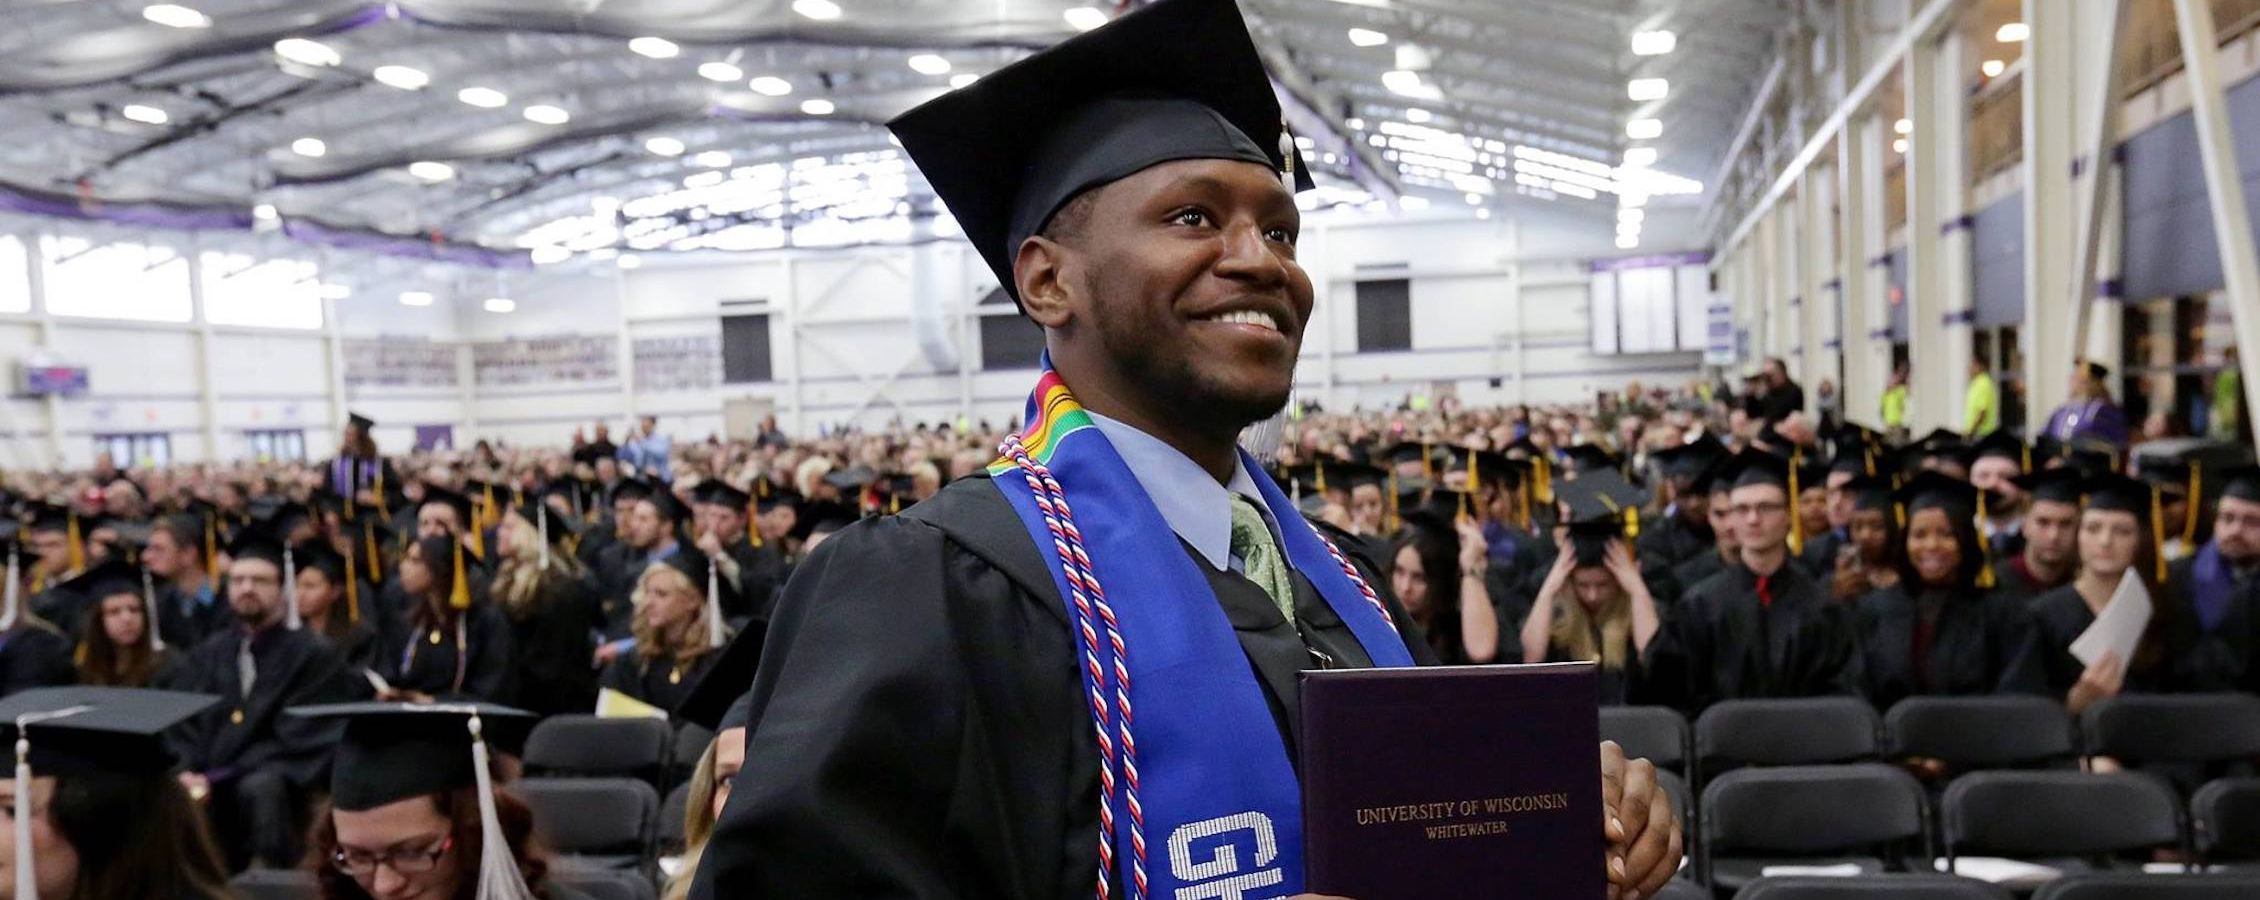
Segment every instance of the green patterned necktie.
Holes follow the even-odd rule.
[[[1290,624],[1295,621],[1291,585],[1286,564],[1261,513],[1247,497],[1235,493],[1232,498],[1232,520],[1230,552],[1241,560],[1244,576],[1263,589]]]

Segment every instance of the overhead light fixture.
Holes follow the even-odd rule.
[[[521,113],[529,121],[545,125],[563,125],[570,121],[570,113],[561,107],[545,104],[537,104],[526,107]]]
[[[348,299],[353,293],[352,289],[346,285],[334,283],[324,283],[319,286],[319,294],[323,299],[332,301]]]
[[[310,158],[319,158],[326,155],[326,143],[318,138],[308,137],[303,137],[293,141],[290,148],[293,153]]]
[[[279,213],[276,207],[270,203],[258,203],[252,209],[253,218],[260,221],[276,221],[279,217]]]
[[[1432,120],[1432,114],[1426,109],[1415,107],[1406,109],[1404,116],[1406,121],[1415,124],[1424,124]]]
[[[413,176],[428,182],[446,181],[454,177],[456,173],[454,167],[446,163],[434,161],[418,161],[408,164],[407,171]]]
[[[1902,154],[1906,153],[1909,147],[1909,143],[1906,138],[1895,138],[1891,146],[1894,152]]]
[[[693,160],[696,165],[707,168],[714,169],[729,168],[733,162],[731,154],[718,150],[709,150],[697,154]]]
[[[767,96],[775,97],[790,94],[794,88],[788,80],[774,76],[761,76],[750,79],[749,88],[757,93]]]
[[[684,152],[686,148],[682,141],[672,137],[658,136],[647,139],[644,144],[645,149],[654,154],[662,156],[678,156]]]
[[[502,297],[490,297],[483,302],[483,308],[490,313],[511,313],[518,307],[514,300]]]
[[[1484,199],[1482,195],[1478,193],[1470,192],[1464,195],[1465,201],[1472,206],[1480,206]]]
[[[1912,129],[1912,123],[1910,118],[1899,118],[1893,124],[1893,132],[1900,135],[1906,135],[1911,133]]]
[[[910,68],[919,73],[929,75],[941,75],[949,72],[952,67],[950,60],[940,55],[928,53],[921,53],[909,57],[907,62]]]
[[[1066,23],[1080,31],[1089,31],[1106,23],[1110,18],[1104,11],[1088,6],[1077,6],[1063,11],[1062,16]]]
[[[625,270],[638,268],[642,263],[641,258],[634,254],[621,254],[616,258],[616,263],[619,268]]]
[[[1668,30],[1647,30],[1633,33],[1631,40],[1631,49],[1634,54],[1640,56],[1651,56],[1671,53],[1676,47],[1676,34]]]
[[[1995,32],[1995,37],[1998,42],[2007,43],[2019,43],[2024,41],[2028,38],[2030,33],[2028,25],[2019,21],[2002,24]]]
[[[1441,91],[1434,86],[1423,81],[1418,72],[1408,69],[1395,69],[1384,72],[1381,79],[1383,86],[1393,92],[1402,96],[1432,101],[1441,99]]]
[[[1430,205],[1427,198],[1415,195],[1407,195],[1399,197],[1398,206],[1401,211],[1418,211],[1427,209]]]
[[[813,20],[824,21],[836,20],[842,16],[842,9],[831,0],[794,0],[792,7],[796,13]]]
[[[276,42],[273,48],[276,54],[284,59],[305,65],[326,67],[339,65],[342,61],[342,56],[337,50],[321,42],[303,38],[286,38]]]
[[[128,104],[121,108],[120,113],[124,118],[135,122],[152,125],[163,125],[170,121],[169,114],[162,109],[144,104]]]
[[[141,11],[145,20],[158,24],[176,28],[206,28],[212,24],[211,18],[198,10],[182,5],[170,3],[161,3],[147,6]]]
[[[1645,215],[1644,210],[1636,208],[1618,209],[1617,218],[1620,225],[1627,223],[1638,224],[1644,222]]]
[[[537,265],[550,265],[566,261],[572,257],[572,251],[560,245],[549,244],[532,248],[529,254],[530,261]]]
[[[1665,99],[1669,91],[1668,81],[1663,78],[1636,78],[1627,82],[1627,93],[1630,100],[1637,101],[1652,101]]]
[[[462,88],[457,94],[457,99],[465,104],[481,108],[500,108],[508,103],[508,96],[496,89],[480,86]]]
[[[691,174],[684,179],[683,184],[686,189],[700,189],[716,187],[724,183],[728,178],[727,173],[713,170]]]
[[[1660,120],[1652,118],[1629,120],[1625,129],[1627,137],[1634,140],[1652,140],[1660,137],[1663,131],[1663,126]]]
[[[1621,237],[1627,236],[1637,238],[1643,229],[1640,221],[1624,221],[1620,220],[1616,227],[1616,234]]]
[[[1632,249],[1637,247],[1639,243],[1639,239],[1637,235],[1625,235],[1619,234],[1615,240],[1615,246],[1620,249]]]
[[[1491,216],[1491,210],[1487,207],[1478,207],[1475,213],[1478,219],[1488,220]]]
[[[802,101],[800,108],[804,114],[818,116],[829,115],[836,111],[836,105],[830,100],[819,98],[813,98]]]
[[[1988,59],[1981,63],[1980,70],[1983,75],[1988,78],[1998,77],[2005,71],[2006,65],[2003,61],[1996,59]]]
[[[952,75],[949,81],[950,86],[954,89],[962,89],[976,82],[980,76],[976,73],[965,72]]]
[[[400,65],[383,65],[372,70],[372,78],[382,84],[402,90],[419,90],[428,85],[430,80],[429,75],[422,71],[411,67]]]
[[[632,52],[653,59],[667,59],[676,57],[680,52],[679,46],[670,40],[654,36],[644,36],[631,39],[628,45]]]
[[[433,305],[435,299],[433,294],[423,291],[407,291],[399,294],[398,299],[402,305],[414,307],[427,307]]]
[[[1350,28],[1347,33],[1349,41],[1356,47],[1372,47],[1386,44],[1390,40],[1387,34],[1375,30],[1363,28]]]
[[[1644,168],[1654,165],[1658,159],[1658,150],[1653,147],[1636,147],[1625,150],[1623,165],[1629,168]]]
[[[726,61],[716,61],[703,62],[697,69],[699,75],[710,80],[720,82],[734,82],[744,77],[743,70],[736,65]]]

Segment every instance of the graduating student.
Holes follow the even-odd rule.
[[[2025,496],[2018,531],[2018,550],[1995,563],[1996,590],[2025,602],[2069,582],[2079,569],[2077,544],[2085,479],[2080,470],[2072,466],[2044,468],[2013,479]]]
[[[1860,693],[1865,684],[1853,610],[1829,597],[1824,586],[1791,560],[1787,540],[1791,527],[1788,461],[1760,450],[1740,453],[1719,478],[1731,485],[1729,510],[1737,533],[1738,561],[1684,592],[1661,636],[1649,648],[1648,672],[1657,690],[1673,704],[1692,713],[1725,699],[1796,697]]]
[[[1905,510],[1906,525],[1902,548],[1891,556],[1899,574],[1891,585],[1873,590],[1858,601],[1860,635],[1865,654],[1868,698],[1880,710],[1909,696],[1992,693],[2018,644],[2025,610],[2019,599],[1994,593],[1986,554],[1976,526],[1977,489],[1969,483],[1928,471],[1906,481],[1895,497]]]
[[[1982,436],[1971,449],[1969,468],[1969,482],[1984,493],[1988,504],[1979,526],[1987,535],[1989,547],[1997,559],[2007,559],[2021,551],[2021,525],[2028,496],[2017,480],[2030,468],[2031,450],[2019,437],[2004,431],[1995,431]]]
[[[78,637],[75,631],[85,620],[84,600],[75,593],[58,588],[85,569],[87,563],[80,518],[67,507],[41,503],[32,505],[30,521],[24,530],[26,547],[31,551],[27,600],[28,608],[42,620],[61,630],[73,641]]]
[[[400,585],[411,603],[404,628],[382,646],[376,668],[392,690],[380,699],[427,700],[438,698],[469,698],[492,701],[509,695],[514,690],[515,664],[511,626],[505,616],[469,578],[469,549],[451,536],[426,537],[411,544],[398,565]]]
[[[1313,291],[1293,255],[1299,214],[1280,173],[1300,170],[1259,56],[1230,0],[1161,0],[1004,68],[896,120],[894,131],[1015,299],[1046,332],[1048,354],[1026,421],[988,477],[962,478],[900,515],[864,519],[812,550],[780,599],[755,677],[746,758],[699,870],[692,897],[952,896],[1022,900],[1127,895],[1134,837],[1160,851],[1173,832],[1214,820],[1270,828],[1277,856],[1208,866],[1147,864],[1147,896],[1226,890],[1229,878],[1262,878],[1271,897],[1301,890],[1298,672],[1316,666],[1406,665],[1429,654],[1373,569],[1333,552],[1234,438],[1284,406]],[[1610,879],[1647,897],[1677,870],[1677,825],[1650,773],[1608,745],[1602,750]],[[1088,701],[1114,692],[1112,639],[1082,640],[1078,620],[1119,635],[1135,722]],[[1138,785],[1127,784],[1121,752],[1103,753],[1094,733],[1131,736],[1108,746],[1138,753]],[[1053,567],[1072,564],[1099,584],[1089,595],[1064,588]],[[1100,594],[1112,605],[1109,626],[1067,599]],[[1053,508],[1065,538],[1055,543],[1042,508]],[[1140,815],[1117,814],[1138,790]]]
[[[568,496],[552,490],[508,509],[496,534],[497,569],[489,587],[491,603],[502,610],[510,622],[517,673],[513,705],[543,715],[587,712],[595,706],[597,673],[590,665],[595,633],[601,622],[599,604],[588,572],[567,549],[573,535]]]
[[[1696,480],[1713,461],[1726,455],[1724,447],[1706,434],[1696,442],[1674,446],[1654,453],[1663,474],[1670,503],[1660,521],[1639,530],[1638,555],[1642,566],[1670,567],[1713,550],[1716,541],[1709,519],[1707,494],[1694,488]]]
[[[23,691],[0,701],[0,736],[17,748],[16,778],[0,780],[0,809],[7,809],[13,839],[0,844],[0,877],[10,897],[26,900],[129,898],[153,900],[232,900],[226,872],[201,810],[171,771],[178,761],[163,738],[168,729],[219,701],[213,695],[114,687],[53,687]]]
[[[1804,557],[1819,562],[1813,573],[1827,581],[1839,562],[1843,561],[1844,549],[1852,540],[1850,521],[1853,510],[1852,496],[1846,488],[1854,479],[1867,476],[1872,457],[1863,452],[1838,455],[1824,470],[1823,493],[1826,530],[1809,541],[1804,550]]]
[[[216,512],[199,501],[183,512],[155,519],[139,561],[154,577],[159,610],[160,635],[167,644],[185,649],[198,645],[207,637],[232,625],[216,565],[222,541]]]
[[[694,491],[694,505],[701,511],[703,520],[694,541],[696,547],[720,564],[722,576],[733,585],[733,603],[723,610],[726,619],[738,627],[754,620],[766,621],[774,604],[774,593],[784,574],[783,558],[776,547],[764,541],[757,543],[747,513],[754,501],[750,495],[719,479],[701,482]]]
[[[380,628],[374,618],[378,613],[364,605],[361,594],[370,587],[359,578],[356,561],[332,548],[326,541],[305,542],[293,548],[295,599],[302,627],[329,643],[356,673],[376,667],[384,634],[392,629]]]
[[[679,528],[686,515],[681,503],[664,486],[625,481],[621,489],[636,496],[626,510],[622,539],[602,552],[595,570],[604,618],[603,631],[606,642],[598,648],[599,662],[607,662],[632,645],[631,636],[635,608],[631,598],[644,572],[652,564],[662,562],[685,547]]]
[[[329,802],[313,826],[313,863],[321,900],[370,900],[393,897],[434,898],[438,900],[587,900],[584,894],[548,880],[550,860],[540,847],[530,807],[501,785],[496,757],[520,748],[536,717],[525,711],[483,703],[430,704],[367,702],[298,707],[292,714],[343,731],[329,783]]]
[[[186,720],[173,734],[185,771],[182,778],[193,794],[204,798],[234,870],[253,860],[274,868],[297,864],[308,801],[327,765],[336,729],[281,715],[287,706],[345,700],[364,692],[338,652],[326,641],[300,628],[295,606],[285,603],[285,549],[261,528],[246,528],[229,548],[228,599],[236,624],[230,630],[213,634],[191,652],[180,688],[220,696],[221,703]]]
[[[1658,606],[1641,576],[1628,537],[1637,537],[1641,492],[1607,473],[1566,483],[1560,489],[1570,507],[1569,552],[1559,553],[1520,632],[1523,660],[1531,662],[1593,661],[1600,666],[1600,703],[1609,706],[1643,701],[1647,687],[1640,667],[1642,655],[1659,629]]]
[[[2086,500],[2077,531],[2078,569],[2070,583],[2036,596],[2027,606],[2028,621],[2002,680],[2003,689],[2063,698],[2072,714],[2124,691],[2154,692],[2184,689],[2185,679],[2175,671],[2175,652],[2169,641],[2181,631],[2178,621],[2185,607],[2160,593],[2165,572],[2157,551],[2157,500],[2150,485],[2123,475],[2107,473],[2090,477],[2083,485]],[[2133,572],[2153,599],[2153,614],[2131,659],[2108,652],[2088,666],[2070,654],[2069,645],[2093,623],[2128,572]]]
[[[2260,690],[2260,666],[2255,665],[2254,654],[2260,647],[2260,468],[2245,466],[2215,474],[2222,486],[2212,522],[2211,537],[2189,557],[2169,564],[2168,601],[2186,606],[2180,621],[2187,633],[2176,643],[2183,647],[2180,664],[2190,675],[2195,690]]]
[[[633,591],[634,617],[632,647],[605,666],[598,684],[663,709],[675,709],[690,693],[731,635],[721,610],[730,605],[731,588],[705,554],[695,548],[684,548],[649,566],[639,578]]]
[[[1405,513],[1405,527],[1390,556],[1390,586],[1409,616],[1427,637],[1438,662],[1452,665],[1500,662],[1502,622],[1508,619],[1495,604],[1488,578],[1489,561],[1486,546],[1472,518],[1450,518],[1440,511],[1421,509]]]
[[[184,649],[170,648],[152,626],[157,605],[152,579],[143,568],[115,558],[102,561],[60,587],[84,598],[90,620],[82,625],[80,642],[75,657],[80,684],[125,687],[168,687],[179,678]]]
[[[375,422],[364,415],[349,412],[337,455],[325,468],[323,485],[328,491],[369,507],[382,508],[388,493],[399,488],[401,480],[379,453],[372,434]]]
[[[1855,603],[1871,591],[1900,583],[1904,559],[1903,527],[1900,520],[1906,513],[1905,504],[1893,496],[1892,480],[1884,477],[1860,475],[1847,482],[1841,489],[1847,503],[1847,540],[1839,547],[1829,579],[1832,597],[1840,601]]]
[[[1668,607],[1673,607],[1685,590],[1739,562],[1739,547],[1731,501],[1732,483],[1719,477],[1733,461],[1733,456],[1721,456],[1704,469],[1690,485],[1690,491],[1706,495],[1706,514],[1713,537],[1712,547],[1673,566],[1667,574],[1650,577],[1651,593]]]

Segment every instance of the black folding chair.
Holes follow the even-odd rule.
[[[2207,863],[2260,861],[2260,776],[2215,780],[2204,785],[2193,795],[2190,805],[2194,845],[2200,860]]]
[[[657,891],[651,879],[639,873],[613,870],[572,867],[561,867],[552,870],[548,877],[551,882],[579,892],[595,900],[654,900]]]
[[[1864,873],[1905,870],[1910,858],[1928,859],[1929,831],[1927,799],[1922,786],[1908,773],[1880,762],[1855,764],[1741,769],[1716,778],[1702,791],[1701,839],[1697,844],[1698,875],[1704,882],[1723,890],[1738,890],[1761,877],[1767,865],[1855,865]]]
[[[1712,893],[1701,885],[1684,878],[1674,878],[1663,886],[1654,896],[1653,900],[1714,900]]]
[[[1848,877],[1798,876],[1761,878],[1740,890],[1733,900],[2012,900],[2013,895],[2005,889],[1982,881],[1950,875],[1908,873],[1865,875]]]
[[[2162,780],[2144,774],[2035,771],[1992,771],[1967,774],[1950,783],[1942,796],[1943,842],[1950,872],[1957,856],[1980,855],[2037,861],[2059,870],[2076,871],[2112,868],[2114,854],[2145,852],[2161,847],[2185,848],[2180,801]]]
[[[1815,765],[1876,759],[1880,752],[1880,720],[1874,709],[1863,699],[1851,697],[1820,697],[1788,699],[1734,700],[1714,704],[1700,715],[1694,724],[1696,781],[1699,785],[1714,774],[1743,766]]]
[[[568,714],[548,717],[537,724],[527,738],[523,759],[529,773],[546,776],[638,778],[656,787],[664,782],[670,761],[669,744],[674,731],[664,720],[639,718],[608,718],[582,714]]]
[[[1599,729],[1602,739],[1617,741],[1628,757],[1649,759],[1657,768],[1685,772],[1691,744],[1690,728],[1686,719],[1676,710],[1659,706],[1605,706],[1600,709]]]
[[[1957,697],[1912,696],[1894,705],[1883,718],[1888,750],[1893,757],[1917,757],[1940,760],[1956,771],[2032,767],[2067,761],[2077,756],[2077,738],[2074,721],[2061,703],[2041,696],[2005,695]]]
[[[669,780],[670,784],[687,780],[715,736],[714,732],[699,724],[686,722],[677,730],[672,739],[672,771]]]
[[[663,856],[681,853],[685,850],[687,821],[686,817],[690,788],[688,781],[675,786],[667,795],[660,806],[658,825],[658,853]]]
[[[319,900],[321,894],[314,873],[301,869],[251,869],[235,875],[228,884],[233,893],[242,900]]]
[[[2250,900],[2260,896],[2260,875],[2242,874],[2157,874],[2111,873],[2069,876],[2051,881],[2039,889],[2032,900]]]
[[[2211,763],[2260,759],[2260,696],[2242,693],[2207,694],[2125,694],[2096,703],[2085,710],[2081,718],[2087,754],[2109,756],[2130,764],[2155,763]]]
[[[568,867],[631,870],[649,877],[654,869],[653,851],[657,835],[660,798],[648,782],[626,778],[533,777],[521,779],[513,788],[533,811],[536,831],[544,843],[559,854],[559,861]]]

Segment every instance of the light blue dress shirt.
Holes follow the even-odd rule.
[[[1085,409],[1092,422],[1102,432],[1155,505],[1170,528],[1216,570],[1243,571],[1242,561],[1230,552],[1232,501],[1234,495],[1247,497],[1263,516],[1275,543],[1284,553],[1278,523],[1236,453],[1232,477],[1220,485],[1208,471],[1167,443],[1132,426]]]

